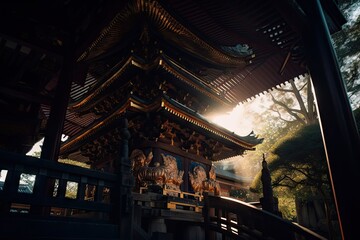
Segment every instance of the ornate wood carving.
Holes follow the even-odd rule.
[[[214,193],[215,195],[219,195],[221,194],[221,190],[220,186],[218,182],[216,182],[216,176],[214,166],[212,166],[209,172],[209,177],[208,179],[206,175],[206,171],[200,164],[193,169],[193,173],[189,172],[189,177],[191,185],[193,189],[196,193],[202,194],[204,191]]]
[[[107,133],[90,142],[87,143],[80,148],[81,154],[84,156],[88,157],[91,162],[95,162],[104,160],[108,156],[110,156],[118,153],[120,151],[118,150],[122,139],[121,137],[121,133],[119,128],[115,128],[114,130]]]
[[[132,135],[135,142],[141,141],[141,139],[153,141],[159,141],[174,146],[178,147],[183,150],[187,152],[195,154],[203,157],[206,159],[213,160],[221,153],[224,148],[223,144],[215,140],[209,138],[192,130],[187,126],[178,124],[169,120],[164,120],[158,115],[152,119],[148,119],[144,120],[140,119],[134,120],[131,121],[132,128]]]
[[[176,190],[180,191],[180,186],[183,181],[183,177],[184,171],[178,170],[176,158],[170,155],[161,154],[164,164],[162,165],[158,162],[154,163],[154,167],[150,167],[149,164],[152,160],[153,156],[151,151],[147,157],[140,149],[136,149],[132,151],[130,158],[132,163],[132,171],[134,176],[136,180],[136,190],[139,190],[140,187],[148,187],[152,185],[157,185],[164,189],[164,188],[169,189]]]
[[[186,152],[201,156],[209,160],[215,160],[216,158],[225,148],[223,144],[217,141],[207,137],[191,129],[185,124],[181,125],[164,118],[158,114],[143,114],[130,120],[129,123],[129,127],[132,137],[130,140],[130,145],[135,146],[145,140],[153,142],[162,142],[179,148]],[[90,161],[95,162],[117,153],[117,147],[122,139],[118,128],[114,128],[114,129],[98,137],[94,140],[82,146],[80,150],[81,150],[82,155],[89,157]]]

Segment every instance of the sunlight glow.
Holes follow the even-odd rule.
[[[30,156],[34,156],[36,152],[37,153],[41,153],[41,149],[44,139],[43,137],[42,139],[35,143],[32,148],[26,155]],[[69,136],[68,136],[64,134],[62,134],[61,141],[62,142],[64,142],[68,140]],[[40,157],[39,155],[38,157]]]
[[[41,147],[43,143],[44,138],[41,139],[41,140],[34,144],[32,148],[26,155],[30,156],[34,156],[34,153],[39,152],[41,152]]]
[[[266,110],[270,102],[267,98],[263,97],[259,97],[249,102],[237,105],[232,111],[225,114],[221,114],[213,116],[209,116],[210,121],[231,131],[241,136],[245,136],[247,135],[256,128],[257,121],[255,113],[260,114]]]
[[[212,121],[213,122],[239,135],[246,135],[250,133],[252,129],[252,123],[250,118],[242,119],[243,118],[244,112],[244,107],[240,105],[233,109],[233,111],[223,115],[218,115],[213,118]],[[241,118],[242,120],[241,122],[240,123]]]
[[[6,178],[8,170],[2,169],[0,172],[0,182],[4,182]]]

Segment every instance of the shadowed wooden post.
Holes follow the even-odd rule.
[[[204,205],[203,209],[204,225],[205,240],[212,240],[216,239],[216,233],[210,229],[211,220],[212,219],[210,218],[215,216],[215,208],[210,208],[209,203],[209,198],[208,200],[209,193],[207,192],[205,192],[203,193]]]
[[[120,125],[121,143],[120,147],[119,156],[115,159],[114,164],[115,172],[118,176],[118,181],[116,189],[112,189],[111,198],[113,209],[111,212],[112,216],[111,217],[113,221],[119,224],[119,231],[121,239],[133,239],[133,200],[132,196],[131,191],[134,185],[134,181],[133,177],[131,173],[131,163],[129,157],[129,149],[128,142],[131,136],[128,127],[128,121],[125,116],[121,118]]]
[[[71,85],[73,80],[73,69],[74,65],[73,52],[73,45],[72,41],[69,41],[64,48],[65,50],[62,67],[58,75],[58,79],[52,81],[58,81],[58,85],[56,90],[55,97],[52,104],[50,114],[47,123],[45,135],[40,158],[52,161],[57,161],[59,153],[63,128],[65,120],[68,103],[70,96]],[[55,181],[49,179],[45,176],[47,172],[43,173],[39,172],[37,176],[34,188],[34,192],[38,197],[40,199],[50,197],[53,191]],[[33,205],[30,211],[35,214],[50,215],[50,207],[48,207]]]
[[[62,68],[58,76],[58,85],[56,91],[55,97],[52,104],[48,121],[47,122],[46,131],[42,148],[41,154],[41,158],[53,161],[57,161],[59,153],[61,141],[66,114],[67,109],[70,96],[71,86],[73,79],[74,60],[73,56],[74,52],[72,43],[69,43],[67,47],[66,45]]]
[[[307,26],[303,32],[303,36],[307,54],[307,58],[316,96],[322,134],[330,174],[330,179],[340,224],[343,239],[351,239],[358,234],[357,225],[354,220],[354,216],[360,216],[359,195],[350,190],[345,186],[358,183],[360,152],[360,144],[358,131],[347,95],[345,85],[341,75],[337,59],[330,38],[328,27],[326,23],[324,14],[319,0],[313,0],[311,1],[302,1],[305,12],[307,16]]]

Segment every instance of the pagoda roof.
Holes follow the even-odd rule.
[[[209,121],[205,117],[188,107],[165,95],[155,101],[145,101],[135,96],[131,96],[125,101],[118,105],[115,111],[110,114],[105,118],[101,119],[71,138],[63,144],[60,150],[60,155],[67,155],[81,147],[84,144],[89,141],[93,141],[109,129],[114,128],[121,117],[126,115],[129,120],[136,114],[132,113],[149,113],[151,112],[164,114],[168,119],[172,119],[177,122],[183,123],[190,128],[215,140],[220,142],[228,148],[233,150],[222,155],[217,160],[238,155],[245,150],[253,150],[257,144],[261,143],[263,139],[257,137],[251,134],[245,136],[241,136]],[[129,128],[132,128],[131,123]]]
[[[177,83],[177,85],[193,89],[198,95],[204,95],[207,101],[212,101],[222,106],[228,107],[233,104],[225,98],[224,98],[209,85],[183,66],[175,61],[165,54],[162,53],[150,62],[145,63],[142,59],[133,55],[130,55],[122,61],[118,63],[101,76],[101,80],[88,84],[86,88],[79,90],[74,88],[71,95],[76,96],[69,105],[69,111],[78,111],[82,109],[90,109],[96,101],[106,95],[115,88],[123,87],[127,84],[132,81],[131,78],[141,72],[147,72],[151,71],[151,74],[155,74],[164,73],[160,76],[168,75],[166,77],[167,81],[179,81],[183,84]]]
[[[2,77],[1,85],[0,110],[4,117],[1,121],[0,145],[7,145],[11,136],[17,144],[29,148],[44,134],[46,123],[55,100],[55,92],[62,81],[61,70],[69,59],[73,62],[69,75],[72,79],[70,102],[64,125],[64,133],[69,136],[75,136],[89,127],[96,124],[103,116],[88,112],[80,113],[71,109],[91,96],[102,98],[106,96],[106,92],[97,93],[97,87],[105,84],[124,68],[124,75],[120,74],[125,81],[132,76],[147,74],[155,69],[160,75],[164,72],[172,76],[173,91],[179,90],[178,83],[192,94],[199,96],[200,102],[208,101],[211,106],[221,104],[231,107],[257,96],[307,72],[307,65],[304,59],[304,50],[301,32],[306,22],[306,15],[300,11],[287,11],[295,8],[301,10],[301,6],[292,1],[247,0],[243,1],[227,0],[220,1],[162,0],[92,1],[83,2],[79,1],[55,0],[30,2],[26,1],[3,1],[0,17],[0,73]],[[331,32],[339,30],[345,21],[334,2],[323,0],[322,3],[326,20]],[[296,12],[298,15],[289,15],[289,12]]]

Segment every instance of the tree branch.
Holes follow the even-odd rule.
[[[293,90],[291,89],[285,89],[277,87],[275,89],[278,91],[282,92],[286,92],[293,93]]]
[[[273,186],[285,186],[290,188],[294,188],[299,185],[305,185],[303,184],[307,181],[303,180],[297,181],[287,175],[285,175],[280,178],[276,179],[273,184]],[[289,182],[294,184],[293,185],[287,184],[282,181],[286,181],[285,180],[291,181]]]
[[[310,122],[309,121],[309,118],[307,110],[305,106],[304,99],[303,101],[302,97],[300,93],[300,90],[298,90],[294,82],[294,80],[291,80],[289,81],[294,91],[294,94],[297,100],[300,107],[300,109],[302,113],[302,114],[305,118],[307,120],[306,123]]]
[[[294,110],[299,111],[299,110],[289,108],[287,105],[282,102],[277,100],[276,100],[271,94],[273,102],[278,105],[284,108],[286,112],[287,112],[302,124],[305,125],[306,125],[306,122],[296,114]],[[298,112],[302,114],[304,113],[300,112]]]

